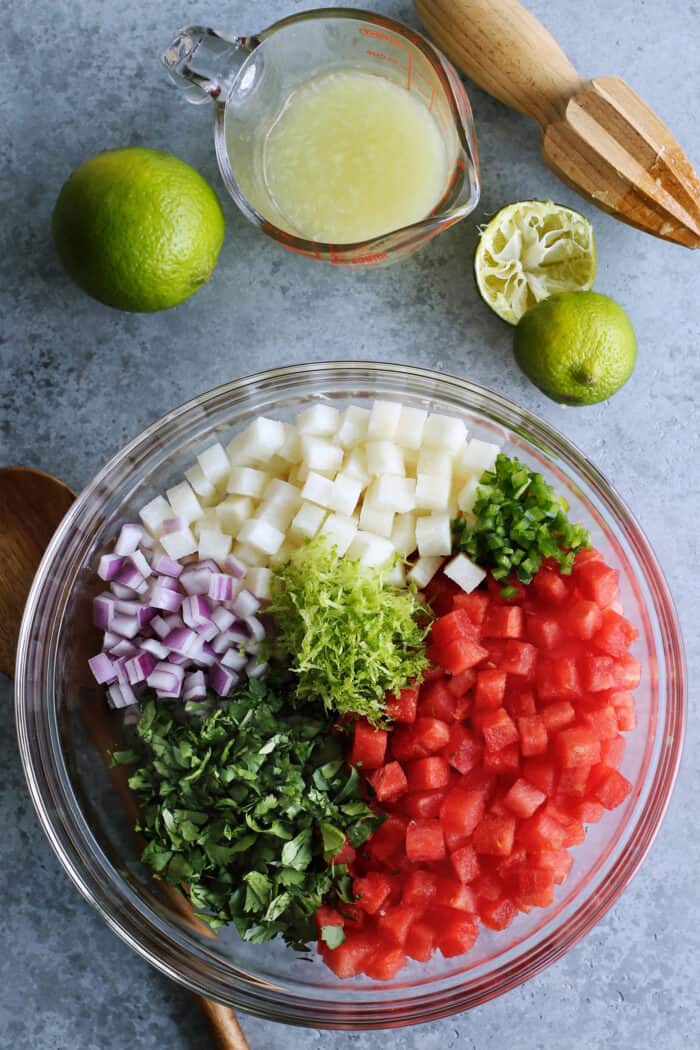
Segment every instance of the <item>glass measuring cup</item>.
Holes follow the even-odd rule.
[[[215,106],[215,146],[219,168],[227,190],[248,220],[290,251],[333,264],[357,267],[386,265],[415,252],[431,239],[475,210],[480,194],[478,156],[471,105],[457,73],[448,60],[417,32],[389,18],[357,9],[327,8],[305,12],[283,19],[253,36],[237,37],[200,26],[182,29],[162,57],[169,74],[193,104],[213,99]],[[447,176],[441,198],[431,213],[419,221],[362,242],[333,244],[309,241],[292,229],[267,189],[263,168],[264,138],[293,91],[313,77],[342,70],[361,71],[385,78],[407,89],[431,111],[439,127],[448,159]]]

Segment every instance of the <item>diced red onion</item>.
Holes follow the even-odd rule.
[[[137,611],[142,605],[134,595],[128,599],[114,599],[114,607],[116,612],[132,616],[137,615]]]
[[[172,613],[165,617],[164,618],[165,622],[168,626],[170,630],[184,627],[184,623],[181,617],[176,613]]]
[[[154,572],[160,575],[177,578],[181,575],[184,567],[179,562],[174,560],[163,554],[158,554],[153,559],[152,564],[152,568]]]
[[[152,620],[156,614],[156,610],[149,605],[142,605],[137,609],[136,614],[137,620],[141,629],[145,628]]]
[[[233,554],[229,554],[224,558],[223,566],[227,573],[239,580],[243,579],[248,571],[248,567]]]
[[[123,658],[128,659],[139,653],[139,651],[135,644],[126,639],[122,638],[110,649],[110,657]]]
[[[242,619],[246,619],[256,613],[260,607],[260,602],[249,590],[245,589],[240,591],[231,607],[234,614]]]
[[[125,523],[121,528],[113,550],[116,555],[123,556],[129,555],[136,551],[140,544],[144,535],[144,530],[140,525],[129,523]]]
[[[267,672],[268,666],[267,662],[258,662],[256,657],[252,657],[248,662],[246,668],[246,672],[249,679],[256,679],[262,677]]]
[[[161,640],[167,636],[171,628],[167,622],[162,616],[156,615],[152,620],[150,625],[157,636]]]
[[[239,671],[246,667],[248,660],[246,654],[235,648],[230,648],[220,657],[220,663],[224,666],[234,671]]]
[[[195,631],[186,627],[179,627],[172,630],[163,640],[163,644],[167,646],[170,650],[183,656],[187,656],[197,638]]]
[[[137,703],[137,697],[127,682],[121,685],[116,683],[109,686],[107,690],[109,705],[115,709],[121,709]]]
[[[181,654],[173,651],[169,651],[168,660],[174,664],[184,667],[190,663],[191,658],[189,654],[187,655]]]
[[[178,580],[170,576],[162,575],[157,578],[158,579],[153,581],[152,585],[174,591],[180,591]]]
[[[93,614],[93,622],[95,626],[104,630],[110,629],[115,613],[116,609],[114,597],[108,593],[104,593],[94,597],[92,606]]]
[[[219,664],[215,664],[208,672],[208,681],[211,688],[222,697],[228,696],[239,681],[239,676],[232,671],[230,671]]]
[[[113,617],[111,626],[111,630],[122,637],[132,639],[139,633],[139,625],[136,616],[131,616],[123,614],[118,614]]]
[[[196,701],[206,699],[207,694],[205,677],[201,669],[185,675],[183,684],[182,699],[185,701]]]
[[[212,611],[211,618],[213,622],[220,632],[226,630],[234,623],[235,617],[231,611],[220,606],[216,608]]]
[[[136,592],[136,588],[128,587],[116,581],[112,581],[110,584],[110,589],[116,598],[124,600],[133,599]],[[145,586],[147,586],[144,581]]]
[[[265,628],[261,621],[256,616],[249,616],[243,621],[249,633],[250,638],[255,642],[262,641],[266,636]]]
[[[180,691],[184,677],[184,669],[180,666],[176,665],[168,661],[158,663],[147,677],[147,685],[155,689],[179,696]]]
[[[208,596],[215,601],[230,601],[234,595],[234,580],[232,576],[221,573],[213,573],[210,578]]]
[[[103,637],[102,647],[104,651],[108,651],[121,640],[118,635],[111,631],[106,631]]]
[[[211,643],[212,650],[219,656],[223,654],[227,649],[241,641],[248,641],[248,634],[244,634],[243,638],[237,637],[234,628],[230,628],[220,633]]]
[[[197,635],[204,641],[210,642],[218,635],[219,631],[216,625],[211,621],[208,622],[196,628]]]
[[[110,581],[115,580],[122,569],[124,562],[124,558],[116,554],[105,554],[100,557],[97,570],[98,577],[106,581]]]
[[[139,587],[145,582],[145,577],[136,566],[126,558],[116,577],[116,582],[137,591]]]
[[[165,660],[171,651],[160,641],[154,638],[141,640],[138,644],[140,649],[151,654],[159,660]],[[167,624],[166,631],[167,633]]]
[[[152,589],[149,598],[149,604],[155,608],[170,612],[176,612],[180,609],[183,599],[181,594],[157,583]]]
[[[180,516],[166,519],[162,522],[162,528],[165,533],[171,533],[183,531],[186,528],[188,524],[184,518]]]
[[[138,571],[142,577],[147,578],[152,574],[152,570],[148,561],[142,551],[136,550],[126,558],[126,563],[130,565]]]
[[[189,657],[194,663],[201,667],[212,667],[217,661],[217,655],[214,651],[209,643],[202,638],[198,638],[191,650]]]
[[[186,569],[179,578],[179,582],[182,588],[190,595],[204,595],[208,593],[209,587],[209,583],[212,573],[210,569],[197,565]]]
[[[95,679],[98,684],[110,684],[116,680],[116,671],[111,660],[107,654],[103,652],[89,659],[88,664]]]
[[[210,607],[205,597],[198,595],[188,595],[182,602],[180,613],[185,624],[191,628],[196,628],[205,624],[211,622]]]
[[[126,666],[127,658],[124,656],[119,656],[118,658],[113,660],[113,666],[116,674],[118,685],[129,685],[128,675],[126,671]]]
[[[142,651],[137,655],[128,660],[126,664],[126,671],[130,685],[144,681],[154,668],[156,661],[154,657],[148,652]]]

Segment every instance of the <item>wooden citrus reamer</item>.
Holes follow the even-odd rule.
[[[653,235],[693,248],[700,248],[700,181],[677,141],[660,119],[624,81],[616,77],[598,77],[588,80],[579,75],[548,31],[516,0],[415,0],[416,11],[434,41],[463,72],[494,97],[538,121],[543,131],[542,154],[547,165],[569,186],[604,210],[623,221]]]

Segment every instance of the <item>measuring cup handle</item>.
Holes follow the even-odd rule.
[[[225,35],[207,27],[195,26],[181,29],[163,55],[162,60],[171,79],[180,88],[191,103],[198,104],[211,99],[216,100],[225,95],[228,88],[235,78],[242,64],[259,42],[256,37],[238,37]]]

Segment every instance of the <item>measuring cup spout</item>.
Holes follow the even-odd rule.
[[[259,42],[256,37],[239,37],[223,34],[207,27],[195,26],[181,29],[163,55],[162,60],[171,79],[183,91],[190,102],[197,104],[211,99],[216,100],[226,95],[226,91],[235,78],[242,64]]]

